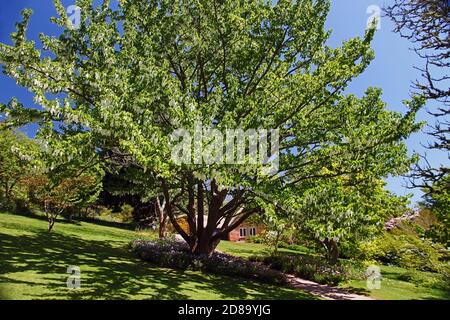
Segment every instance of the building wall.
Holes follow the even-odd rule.
[[[229,234],[229,241],[245,241],[249,236],[250,238],[250,229],[255,227],[256,231],[256,235],[260,235],[264,230],[264,228],[260,226],[256,225],[248,224],[241,224],[240,226],[232,230]],[[245,236],[241,236],[240,231],[241,227],[242,228],[246,230],[246,234]]]

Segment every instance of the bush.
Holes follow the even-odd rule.
[[[303,255],[296,255],[276,254],[278,255],[260,256],[255,256],[250,258],[251,261],[260,262],[271,268],[316,282],[324,284],[336,285],[341,282],[346,280],[349,277],[343,265],[330,265],[326,259],[319,257]]]
[[[409,270],[404,273],[398,276],[398,280],[409,282],[418,285],[425,287],[433,288],[443,290],[450,290],[450,277],[437,273],[426,273],[415,270]]]
[[[448,252],[445,248],[426,239],[421,239],[414,234],[399,230],[395,230],[387,232],[382,236],[369,243],[362,245],[365,259],[379,261],[385,264],[394,265],[405,268],[410,268],[422,271],[427,271],[444,273],[448,273],[448,265],[444,262],[448,256]]]
[[[285,248],[294,251],[308,253],[313,253],[313,250],[307,248],[301,245],[293,244],[289,245]]]
[[[188,246],[184,243],[173,240],[162,239],[153,241],[143,240],[136,240],[132,242],[131,247],[140,259],[149,262],[158,266],[184,270],[189,269],[209,273],[247,278],[269,283],[280,284],[286,283],[286,278],[281,272],[273,270],[261,263],[249,261],[241,258],[222,253],[215,252],[210,256],[197,256],[190,253]]]
[[[132,223],[133,221],[133,215],[134,209],[131,205],[127,204],[123,204],[125,205],[122,205],[120,209],[121,209],[120,212],[117,213],[117,217],[121,223]]]
[[[263,235],[259,235],[255,236],[251,236],[247,237],[246,242],[251,243],[259,243],[257,244],[265,243],[265,240]]]

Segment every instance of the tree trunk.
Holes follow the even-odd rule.
[[[328,259],[331,264],[335,264],[338,262],[339,254],[339,249],[337,244],[335,240],[333,239],[326,239],[324,242],[325,245],[327,249]]]
[[[67,219],[69,223],[72,223],[73,221],[73,217],[74,213],[72,209],[73,208],[71,208],[67,210]]]
[[[162,239],[166,238],[167,230],[167,220],[165,216],[159,223],[159,238]]]
[[[49,225],[48,226],[48,232],[51,232],[53,227],[55,223],[55,219],[52,217],[51,216],[48,220]]]
[[[158,196],[157,195],[155,204],[155,208],[157,212],[159,227],[159,238],[162,239],[166,237],[167,223],[167,215],[165,209],[165,207],[166,203],[164,199],[162,205]]]
[[[216,248],[220,241],[220,239],[217,239],[212,236],[205,235],[205,233],[203,233],[203,234],[197,241],[197,245],[193,248],[191,248],[193,254],[198,255],[202,255],[211,256],[214,252]]]
[[[188,203],[184,204],[176,203],[180,194],[173,198],[170,196],[170,189],[165,180],[160,179],[165,202],[165,214],[169,219],[174,228],[188,244],[191,252],[195,255],[204,255],[209,256],[213,254],[222,237],[237,227],[251,215],[257,213],[259,208],[251,208],[244,210],[243,206],[244,200],[243,195],[245,191],[237,190],[233,193],[233,198],[224,204],[226,198],[230,190],[219,187],[214,179],[210,182],[210,188],[205,188],[204,183],[189,176],[187,180],[188,184],[186,188],[188,195]],[[176,214],[181,213],[186,214],[186,218],[189,225],[189,232],[185,231],[178,222]],[[204,205],[208,206],[206,212]],[[207,215],[207,221],[203,220]]]
[[[274,253],[277,254],[278,252],[279,244],[282,233],[281,231],[277,231],[277,233],[274,245]]]

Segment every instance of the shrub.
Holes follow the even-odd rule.
[[[314,251],[301,245],[296,244],[292,244],[290,245],[289,245],[285,248],[294,251],[302,252],[307,253],[311,253]]]
[[[445,275],[437,273],[426,273],[415,270],[409,270],[404,273],[398,276],[398,280],[409,282],[420,286],[450,291],[450,278]]]
[[[103,207],[99,207],[98,210],[98,215],[101,217],[105,217],[111,219],[112,219],[112,210],[111,208]]]
[[[120,212],[117,213],[117,218],[118,218],[120,222],[127,223],[132,223],[133,221],[133,215],[134,209],[131,205],[127,204],[123,204],[125,205],[122,205],[120,209],[121,209]]]
[[[395,230],[388,232],[371,242],[362,245],[365,260],[376,260],[385,264],[425,271],[448,273],[448,266],[445,262],[446,257],[448,257],[448,251],[441,246],[426,239],[421,239],[414,234],[405,232],[400,230]]]
[[[163,239],[154,241],[142,240],[136,240],[132,242],[131,247],[140,259],[149,262],[158,266],[184,270],[187,269],[202,271],[202,272],[247,278],[269,283],[281,284],[286,283],[286,278],[281,272],[271,269],[262,263],[249,261],[241,258],[222,253],[215,252],[210,256],[198,256],[191,254],[188,247],[185,243],[167,239]]]
[[[412,233],[401,230],[394,230],[390,232],[387,232],[382,236],[369,243],[363,245],[366,259],[376,260],[386,264],[394,265],[405,268],[411,268],[423,271],[440,272],[444,272],[448,273],[448,266],[445,262],[448,257],[448,251],[440,245],[434,243],[427,239],[422,239]]]
[[[303,255],[296,255],[276,254],[278,255],[256,256],[250,258],[251,261],[260,262],[274,269],[320,283],[335,285],[347,279],[347,273],[343,265],[330,265],[326,259],[319,257]]]
[[[258,235],[256,236],[251,236],[247,237],[246,242],[251,243],[265,243],[264,235]]]

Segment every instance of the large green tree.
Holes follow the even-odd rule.
[[[44,110],[31,110],[15,101],[2,106],[8,113],[10,122],[18,125],[31,120],[47,124],[53,121],[64,125],[43,132],[42,136],[69,142],[80,153],[93,153],[105,161],[123,159],[123,166],[133,166],[164,195],[165,209],[173,225],[196,254],[210,254],[224,235],[250,216],[278,202],[289,203],[315,180],[362,174],[369,178],[401,173],[411,164],[403,140],[420,127],[414,123],[415,114],[422,104],[419,98],[405,104],[408,108],[406,115],[386,110],[381,98],[381,90],[370,88],[362,98],[344,94],[348,84],[365,70],[374,56],[370,46],[375,30],[369,30],[364,37],[350,39],[336,49],[325,45],[330,34],[324,27],[329,8],[328,0],[268,1],[170,0],[120,0],[117,8],[112,10],[108,0],[96,8],[90,0],[77,0],[82,19],[78,28],[71,23],[61,2],[54,1],[59,17],[52,19],[63,29],[59,38],[41,35],[42,51],[25,37],[31,11],[24,11],[24,18],[12,36],[12,45],[0,44],[0,60],[5,73],[35,94],[35,100]],[[171,140],[173,133],[183,128],[192,133],[197,122],[222,132],[238,128],[245,130],[263,128],[279,130],[279,167],[267,174],[261,174],[261,165],[228,164],[223,161],[210,162],[211,157],[181,164],[171,156],[174,149]],[[205,139],[194,143],[194,155],[201,148],[209,150],[210,144],[220,139],[204,130]],[[184,232],[175,219],[178,214],[186,215],[190,232]]]

